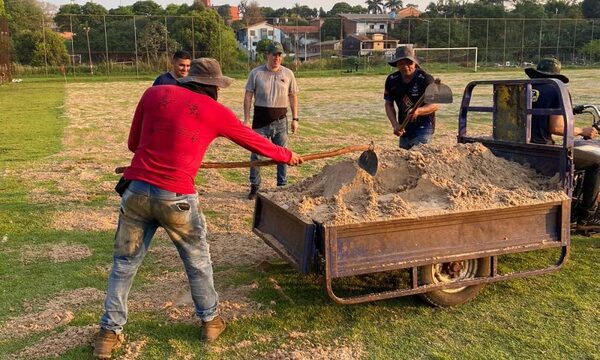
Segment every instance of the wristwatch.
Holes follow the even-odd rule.
[[[298,118],[294,118],[291,120],[296,121],[298,122],[300,120]]]

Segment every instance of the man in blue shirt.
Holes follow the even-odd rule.
[[[399,146],[404,149],[411,149],[414,145],[429,143],[435,128],[435,113],[439,108],[439,104],[423,104],[416,106],[428,85],[433,84],[434,78],[420,67],[411,44],[397,48],[393,59],[388,64],[399,69],[387,77],[384,90],[385,112],[392,126],[394,134],[400,137]],[[406,120],[406,125],[403,129],[401,124]],[[399,109],[397,114],[395,105]]]
[[[576,218],[579,229],[588,230],[600,229],[600,217],[596,212],[598,195],[600,191],[600,158],[592,153],[586,152],[584,148],[575,146],[574,151],[574,161],[575,169],[585,171],[582,199],[575,211],[574,218]],[[564,129],[564,119],[562,115],[532,115],[531,142],[543,144],[555,144],[552,135],[563,135]],[[533,108],[547,109],[552,108],[561,108],[559,90],[551,84],[534,84],[532,88],[532,104]],[[566,84],[570,80],[564,75],[560,74],[561,64],[559,60],[552,58],[545,58],[540,61],[536,68],[526,68],[525,73],[531,78],[556,78]],[[581,128],[575,126],[573,130],[574,136],[582,136],[590,139],[595,137],[598,133],[596,129],[590,126]]]
[[[177,79],[187,76],[188,74],[191,62],[191,55],[185,51],[181,50],[176,52],[175,52],[171,61],[172,67],[172,71],[167,72],[157,77],[151,86],[162,85],[177,85]]]

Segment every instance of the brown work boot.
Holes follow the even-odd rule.
[[[250,191],[247,197],[249,201],[250,200],[254,200],[256,199],[259,188],[257,185],[251,185]]]
[[[225,322],[220,316],[216,316],[213,320],[205,322],[206,321],[202,321],[201,330],[201,340],[205,342],[211,342],[217,339],[221,333],[225,330],[226,326]]]
[[[100,331],[95,339],[93,357],[100,359],[110,359],[113,350],[118,348],[122,345],[124,338],[124,334],[117,334],[113,331],[110,330],[100,329]]]

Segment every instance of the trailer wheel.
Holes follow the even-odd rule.
[[[419,268],[420,285],[424,285],[455,281],[478,277],[484,277],[489,275],[490,269],[490,257],[474,259],[427,265]],[[421,294],[420,297],[429,304],[440,307],[451,307],[466,303],[475,298],[483,288],[485,284],[479,284],[470,286],[433,291]]]

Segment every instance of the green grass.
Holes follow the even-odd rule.
[[[223,281],[229,285],[245,286],[253,282],[259,285],[250,293],[251,299],[274,311],[272,315],[245,318],[230,322],[225,333],[215,346],[198,343],[198,325],[174,322],[158,311],[132,311],[126,331],[129,341],[147,340],[141,359],[178,359],[187,356],[200,359],[258,359],[286,346],[307,351],[319,347],[342,350],[346,347],[362,348],[361,359],[600,359],[600,286],[597,273],[600,260],[600,238],[573,236],[570,259],[562,270],[550,275],[503,282],[487,286],[473,302],[454,309],[432,308],[411,297],[348,306],[336,305],[326,294],[321,276],[300,276],[291,266],[280,260],[264,271],[252,266],[218,266],[216,272],[227,271],[228,275]],[[31,200],[29,187],[33,184],[53,192],[60,192],[54,181],[22,182],[17,174],[33,163],[47,164],[49,157],[61,150],[61,140],[66,121],[62,115],[65,90],[61,82],[41,82],[0,87],[0,100],[3,105],[0,149],[0,238],[6,234],[8,241],[0,243],[0,328],[10,318],[25,314],[24,302],[31,303],[38,309],[57,293],[84,287],[106,289],[106,268],[110,261],[114,233],[110,231],[56,231],[48,226],[53,212],[61,209],[65,204],[51,203],[42,205]],[[303,123],[300,140],[294,140],[294,150],[303,153],[332,149],[336,134],[357,133],[387,136],[379,113],[380,120],[352,119],[339,123],[324,121],[319,124]],[[83,260],[54,264],[44,254],[50,245],[59,243],[87,245],[92,251],[92,256]],[[9,358],[26,347],[31,346],[52,332],[42,332],[19,339],[0,339],[0,359]],[[549,252],[503,257],[502,270],[519,269],[546,262],[556,254]],[[150,253],[134,282],[134,290],[144,289],[155,275],[171,269],[160,266]],[[203,194],[205,215],[212,226],[226,229],[231,214],[210,205],[210,194]],[[75,312],[75,318],[69,325],[83,326],[97,323],[101,310],[100,303],[91,303]],[[83,211],[113,204],[99,189],[92,198],[79,205]],[[247,182],[247,169],[220,171],[226,181],[242,185]],[[91,346],[82,346],[61,354],[61,359],[91,359]],[[294,174],[292,181],[314,174],[321,165],[308,162]],[[23,251],[38,249],[41,255],[32,262],[23,261]],[[286,296],[274,289],[271,279],[275,279]],[[349,281],[338,283],[342,287],[354,287],[356,282]],[[302,334],[298,340],[290,336],[293,331]],[[197,179],[199,184],[204,180],[201,172]],[[272,170],[264,176],[274,176]]]

